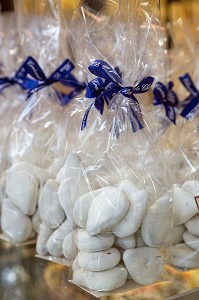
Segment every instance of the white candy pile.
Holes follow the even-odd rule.
[[[173,242],[171,262],[175,266],[183,268],[194,268],[199,267],[199,221],[198,208],[196,203],[194,197],[199,196],[199,181],[195,180],[190,180],[192,181],[187,181],[181,186],[174,185],[173,188],[174,192],[173,213],[173,221],[174,225],[173,236],[172,242]]]

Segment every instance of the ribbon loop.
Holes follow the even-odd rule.
[[[175,108],[177,105],[179,101],[177,95],[174,91],[172,91],[173,86],[173,82],[169,81],[167,85],[165,85],[162,83],[161,82],[157,82],[155,86],[153,91],[154,97],[154,105],[162,105],[164,106],[166,115],[172,123],[176,124],[176,113]]]
[[[180,80],[184,86],[189,92],[191,94],[182,102],[185,103],[184,107],[181,113],[181,116],[185,118],[189,119],[190,115],[199,109],[199,91],[196,87],[189,73],[185,73],[185,74],[179,77]]]
[[[125,97],[131,100],[131,104],[125,104],[128,106],[127,113],[129,117],[131,124],[133,132],[137,131],[143,128],[144,124],[142,115],[140,107],[138,101],[134,95],[135,94],[144,93],[148,91],[152,84],[155,78],[149,76],[145,78],[135,87],[129,86],[126,87],[122,86],[123,81],[122,80],[120,72],[118,68],[113,69],[109,64],[102,60],[97,60],[88,67],[88,68],[92,74],[98,77],[89,82],[87,86],[86,97],[90,98],[94,98],[94,100],[87,110],[85,114],[82,122],[81,129],[82,131],[86,126],[89,113],[92,107],[95,106],[98,111],[103,115],[104,101],[108,105],[115,95],[120,94]],[[116,128],[115,124],[113,127]],[[135,123],[137,124],[135,127]]]

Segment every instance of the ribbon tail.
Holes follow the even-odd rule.
[[[43,88],[47,86],[44,82],[43,84],[41,84],[35,87],[28,90],[27,93],[27,100],[35,93],[42,89]]]
[[[142,124],[144,124],[143,117],[141,111],[137,112],[135,112],[135,110],[131,107],[130,106],[130,111],[129,116],[132,129],[133,132],[136,132],[142,129],[143,129],[144,125]]]
[[[85,113],[82,121],[81,127],[81,131],[86,127],[87,123],[88,116],[91,109],[95,102],[93,102],[88,108]]]
[[[166,115],[170,121],[176,125],[176,113],[174,107],[173,107],[169,105],[164,105],[165,109]]]
[[[185,118],[189,119],[189,115],[195,111],[199,109],[199,96],[193,99],[192,100],[189,104],[187,104],[181,113],[181,116]]]

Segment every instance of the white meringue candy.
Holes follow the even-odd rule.
[[[84,252],[95,252],[108,249],[109,248],[111,248],[114,242],[114,235],[111,233],[106,232],[95,236],[90,236],[85,229],[81,229],[77,232],[75,241],[78,249]]]
[[[195,216],[185,223],[185,226],[190,233],[199,237],[199,215],[195,215]]]
[[[121,221],[112,227],[112,232],[118,237],[123,238],[131,235],[135,233],[141,225],[146,214],[148,201],[149,197],[147,192],[144,190],[139,190],[128,196],[128,198],[130,203],[128,212],[127,213]]]
[[[1,206],[1,202],[6,196],[5,191],[6,187],[7,177],[6,175],[3,175],[0,180],[0,204]]]
[[[60,227],[55,230],[49,238],[46,246],[49,253],[53,256],[59,257],[62,256],[62,244],[65,237],[71,232],[74,227],[71,226],[70,222],[66,219],[60,226]]]
[[[136,242],[135,235],[133,235],[123,238],[118,238],[116,237],[114,245],[121,248],[126,249],[132,249],[136,247]]]
[[[194,196],[198,196],[197,195],[199,196],[199,181],[197,180],[189,180],[191,181],[187,181],[182,185],[182,189],[186,190],[188,192]]]
[[[75,237],[78,230],[79,229],[74,229],[76,230],[73,230],[69,233],[66,236],[63,241],[62,246],[62,251],[64,256],[69,260],[75,259],[73,258],[76,257],[78,253],[78,250],[75,243]]]
[[[108,187],[103,189],[99,195],[95,197],[91,205],[88,215],[88,219],[86,227],[88,234],[92,235],[96,235],[105,230],[110,228],[114,225],[118,223],[126,214],[128,210],[129,206],[129,202],[124,193],[119,188],[113,187]]]
[[[187,269],[188,268],[198,268],[199,266],[199,253],[183,243],[183,244],[176,245],[172,247],[171,252],[171,259],[170,261],[174,266]]]
[[[146,244],[147,245],[151,247],[159,247],[161,246],[170,244],[171,240],[172,220],[171,216],[172,212],[171,208],[171,204],[169,196],[165,195],[156,201],[148,210],[141,227],[141,231],[143,239]]]
[[[154,283],[159,279],[161,274],[163,270],[164,261],[159,249],[155,248],[143,247],[142,248],[130,249],[125,250],[124,255],[123,253],[123,258],[125,265],[133,280],[137,283],[143,285],[149,285]]]
[[[193,196],[192,194],[179,187],[175,187],[177,186],[173,187],[174,192],[173,209],[173,221],[174,225],[180,225],[186,222],[199,212]]]
[[[73,213],[73,217],[76,224],[82,228],[86,229],[86,225],[88,217],[88,213],[92,202],[94,197],[95,197],[102,191],[100,190],[94,190],[85,194],[79,198],[76,202],[74,206]]]
[[[128,180],[123,180],[119,185],[119,187],[125,194],[127,198],[130,198],[132,195],[134,193],[140,190],[139,189],[133,182],[132,182]]]
[[[71,178],[77,178],[79,173],[80,167],[81,162],[79,156],[75,153],[71,153],[68,157],[64,165],[61,169],[57,175],[56,180],[57,182],[61,183],[64,179]]]
[[[199,237],[195,236],[187,231],[185,233],[184,231],[183,238],[185,243],[191,248],[197,251],[198,253],[199,251]]]
[[[10,241],[14,243],[21,243],[27,240],[30,236],[32,232],[32,224],[29,217],[25,215],[15,206],[13,204],[9,199],[5,199],[2,201],[1,216],[1,227],[4,234],[9,237]]]
[[[16,206],[25,214],[30,216],[34,214],[38,202],[39,190],[39,183],[35,176],[25,171],[18,171],[11,175],[13,176],[8,177],[6,188],[6,192],[8,197],[12,203]]]
[[[86,270],[93,271],[102,271],[113,268],[114,267],[120,262],[120,258],[121,256],[119,251],[115,248],[109,248],[109,249],[98,252],[94,252],[90,253],[80,251],[78,254],[77,258],[78,266]]]
[[[172,235],[171,237],[172,241],[172,245],[175,245],[181,243],[183,240],[183,233],[184,233],[186,229],[184,225],[175,225],[177,226],[173,226]]]
[[[31,219],[32,219],[32,222],[33,230],[38,233],[39,232],[39,228],[41,223],[42,222],[40,217],[38,207],[36,211],[34,214]]]
[[[43,190],[41,192],[39,202],[39,213],[41,218],[50,228],[54,229],[56,228],[64,221],[65,217],[65,213],[59,202],[58,195],[58,187],[59,185],[55,180],[51,179],[49,180],[48,180],[44,186]]]
[[[14,174],[19,171],[25,171],[29,173],[30,173],[35,176],[38,180],[39,181],[45,182],[52,177],[50,173],[47,170],[40,168],[37,166],[28,162],[24,161],[22,161],[14,163],[8,171],[8,176],[10,177]]]
[[[98,272],[94,272],[83,269],[75,269],[73,275],[73,282],[76,284],[90,289],[96,291],[106,292],[114,290],[124,285],[126,281],[127,277],[127,272],[126,268],[122,265],[118,265],[118,266],[108,270]]]
[[[37,239],[36,248],[36,252],[40,255],[46,255],[48,252],[46,245],[49,238],[53,232],[53,230],[44,223],[46,222],[44,222],[40,224],[39,230],[39,234]]]
[[[66,179],[62,181],[59,187],[58,192],[59,201],[68,219],[71,223],[71,225],[74,221],[73,216],[73,210],[76,200],[78,194],[79,197],[83,195],[81,194],[85,194],[88,192],[88,188],[84,178],[80,178],[79,185],[78,182],[78,178],[66,178]],[[78,189],[76,188],[77,186],[78,183]]]

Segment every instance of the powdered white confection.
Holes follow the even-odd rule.
[[[187,231],[185,233],[184,231],[183,238],[185,243],[191,248],[197,251],[198,253],[199,251],[199,237],[195,236]]]
[[[197,196],[198,195],[199,197],[199,181],[197,180],[189,180],[191,181],[187,181],[182,185],[182,189],[183,189],[192,194],[193,196]]]
[[[152,284],[158,280],[163,270],[163,258],[158,248],[141,247],[143,248],[129,249],[125,250],[124,255],[123,253],[123,258],[125,265],[133,280],[137,283],[143,285],[148,285]]]
[[[33,230],[38,233],[39,232],[39,228],[41,223],[42,222],[40,217],[38,207],[35,213],[32,217],[32,222]]]
[[[119,188],[113,187],[106,187],[108,188],[102,189],[102,193],[95,197],[91,205],[88,215],[88,219],[86,227],[87,232],[91,235],[96,235],[111,227],[119,222],[126,214],[128,210],[129,206],[129,202],[124,193]]]
[[[79,250],[86,252],[96,252],[98,251],[105,250],[112,247],[113,244],[115,239],[113,234],[111,233],[104,233],[94,236],[90,236],[85,229],[81,229],[77,232],[76,237],[76,245]]]
[[[194,217],[189,220],[189,221],[185,223],[185,226],[190,233],[199,237],[199,215],[195,215]]]
[[[77,256],[78,252],[78,250],[75,243],[75,237],[78,230],[79,229],[76,229],[67,234],[63,241],[62,246],[62,250],[63,254],[68,260],[72,260],[73,259]]]
[[[73,274],[73,279],[74,283],[78,285],[83,286],[92,290],[98,291],[102,291],[106,292],[111,291],[120,287],[124,285],[126,281],[127,277],[127,272],[126,268],[122,265],[118,265],[118,266],[108,270],[98,272],[94,272],[83,269],[75,269],[74,273]]]
[[[184,233],[186,229],[184,225],[175,225],[177,226],[173,226],[172,235],[172,245],[175,245],[181,243],[183,240],[183,233]]]
[[[59,202],[58,195],[58,187],[59,185],[55,180],[52,179],[48,180],[44,186],[43,190],[41,192],[39,202],[39,213],[42,220],[51,228],[56,228],[64,221],[65,217],[65,213]]]
[[[46,248],[47,241],[53,232],[53,230],[49,227],[44,223],[44,222],[40,224],[39,230],[39,234],[37,238],[36,248],[36,252],[40,255],[46,255],[48,253],[47,246]]]
[[[132,182],[128,180],[123,180],[119,185],[119,187],[125,194],[127,198],[130,198],[132,195],[134,193],[140,190],[139,189],[133,182]]]
[[[141,227],[141,231],[143,239],[147,246],[154,247],[158,247],[170,245],[171,239],[171,234],[169,234],[172,230],[171,219],[171,215],[172,213],[170,200],[169,196],[165,195],[156,201],[148,210]]]
[[[188,268],[198,268],[199,266],[199,253],[183,243],[183,244],[176,245],[172,247],[171,252],[171,264],[175,265],[174,266],[187,269]]]
[[[71,178],[78,178],[79,170],[80,170],[80,166],[81,162],[79,156],[75,153],[71,153],[68,157],[64,165],[61,169],[57,175],[56,180],[57,182],[61,183],[64,179]]]
[[[112,232],[118,237],[123,238],[129,236],[130,236],[136,232],[142,223],[144,218],[146,214],[148,201],[149,197],[147,192],[144,190],[139,190],[131,194],[129,191],[129,195],[128,197],[130,205],[127,213],[121,221],[112,227]]]
[[[126,249],[132,249],[136,247],[136,242],[135,235],[133,235],[123,238],[118,238],[116,237],[114,245],[121,248]]]
[[[136,233],[135,232],[136,244],[136,248],[145,247],[146,245],[143,239],[141,232],[141,228],[140,227]]]
[[[78,196],[80,197],[88,192],[88,188],[84,178],[82,178],[84,177],[80,178],[79,185],[78,182],[78,178],[67,178],[61,182],[61,183],[58,190],[58,195],[60,204],[62,207],[68,219],[71,223],[71,225],[74,221],[73,216],[73,209]],[[78,190],[76,189],[77,185],[78,184]]]
[[[39,167],[35,165],[25,161],[20,161],[22,162],[18,162],[14,163],[8,171],[8,176],[9,178],[14,174],[19,171],[25,171],[32,174],[33,175],[37,178],[39,182],[41,182],[39,181],[45,182],[49,179],[52,178],[51,174],[47,170],[40,168]]]
[[[49,238],[46,246],[49,253],[54,256],[58,257],[62,256],[62,244],[65,237],[71,232],[74,227],[71,226],[70,222],[66,219],[60,226],[60,227],[55,230]]]
[[[94,252],[90,253],[80,251],[78,254],[77,258],[78,266],[86,270],[95,271],[102,271],[113,268],[114,267],[120,262],[120,258],[121,256],[119,251],[115,248],[109,248],[109,249],[98,252]]]
[[[3,175],[0,180],[0,204],[1,206],[1,202],[5,197],[5,191],[6,187],[7,177],[6,175]]]
[[[11,202],[21,210],[24,214],[29,215],[33,215],[36,209],[36,206],[38,202],[39,184],[35,176],[25,171],[19,171],[11,175],[7,180],[6,191],[7,195]]]
[[[4,234],[9,237],[10,241],[14,243],[21,243],[27,240],[30,236],[32,232],[32,224],[29,217],[25,215],[15,206],[13,204],[9,199],[4,199],[2,202],[1,213],[2,211],[1,218],[1,227]]]
[[[194,198],[192,194],[179,187],[173,187],[174,192],[173,211],[173,221],[174,225],[178,225],[182,224],[186,222],[199,212]]]
[[[95,197],[102,191],[100,190],[94,190],[85,194],[79,198],[76,202],[74,206],[73,213],[73,217],[76,224],[82,228],[86,229],[86,225],[88,217],[88,213],[92,202],[94,197]]]

